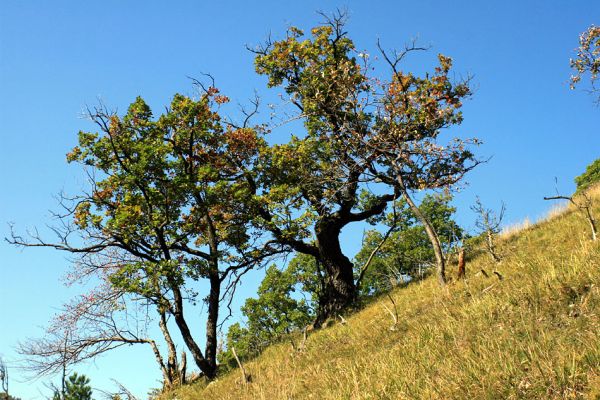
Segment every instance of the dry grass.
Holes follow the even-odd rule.
[[[509,225],[505,226],[500,233],[500,239],[507,239],[512,236],[532,227],[533,225],[528,217],[523,220],[524,221],[519,222]]]
[[[334,326],[310,335],[304,353],[293,352],[290,345],[284,343],[270,347],[259,357],[245,366],[252,377],[252,383],[243,386],[236,370],[207,385],[200,382],[164,395],[164,399],[446,399],[600,399],[600,328],[598,312],[600,304],[600,245],[589,240],[588,225],[578,212],[561,212],[516,234],[505,236],[500,244],[504,260],[495,266],[484,254],[467,265],[467,273],[472,272],[466,281],[453,282],[442,290],[433,277],[392,292],[401,319],[395,330],[390,330],[392,321],[384,306],[393,307],[385,296],[347,319],[347,324]],[[504,280],[473,274],[481,269],[497,270],[504,276]]]

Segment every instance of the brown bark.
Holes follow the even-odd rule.
[[[458,255],[458,267],[457,278],[460,279],[464,279],[466,275],[466,268],[465,253],[465,249],[461,248]]]

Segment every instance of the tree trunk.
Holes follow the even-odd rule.
[[[433,248],[436,260],[436,268],[439,282],[443,287],[446,283],[445,268],[445,259],[439,238],[434,228],[409,195],[407,190],[402,185],[402,193],[411,209],[417,218],[423,225]]]
[[[156,360],[160,367],[163,377],[163,388],[167,388],[171,387],[173,383],[172,381],[172,377],[166,365],[165,365],[156,342],[152,340],[148,340],[147,342],[151,347],[156,359]],[[63,385],[63,392],[64,390],[64,383]],[[63,397],[64,399],[64,394]]]
[[[187,382],[186,378],[187,368],[187,359],[186,352],[182,350],[181,355],[181,362],[179,367],[179,371],[180,381],[181,385],[185,385]]]
[[[216,360],[217,354],[217,348],[218,342],[217,331],[221,283],[218,272],[218,269],[214,268],[209,274],[210,286],[210,292],[208,298],[208,313],[206,325],[206,341],[205,356],[207,361],[211,367],[216,373],[217,364]]]
[[[597,232],[596,223],[590,208],[592,207],[588,204],[585,208],[585,212],[588,222],[589,222],[592,233],[592,240],[595,241],[597,240]]]
[[[196,364],[202,373],[209,379],[214,379],[216,375],[216,367],[206,359],[203,354],[197,343],[195,342],[183,313],[183,298],[180,289],[174,282],[170,282],[173,291],[175,308],[171,311],[177,325],[182,336],[183,340],[190,352]]]
[[[221,281],[219,273],[219,242],[213,222],[209,214],[205,217],[208,228],[206,232],[210,249],[209,270],[208,274],[210,285],[210,292],[208,298],[208,313],[206,327],[206,336],[205,357],[212,371],[213,376],[209,376],[210,379],[216,376],[217,366],[216,358],[218,341],[217,334],[217,329],[219,314],[219,306],[221,286]]]
[[[465,250],[464,248],[461,248],[459,252],[458,259],[458,267],[457,278],[460,279],[464,279],[466,275],[466,271]]]
[[[166,343],[167,343],[168,353],[166,369],[167,375],[167,379],[165,379],[164,386],[169,387],[173,386],[177,381],[177,358],[176,349],[167,326],[166,314],[163,310],[159,310],[160,319],[159,320],[159,326],[160,328]]]
[[[490,255],[495,262],[498,263],[502,260],[501,259],[497,253],[496,250],[494,240],[494,234],[491,229],[488,229],[486,233],[487,239],[487,244]]]
[[[323,218],[317,225],[315,229],[319,254],[319,261],[324,268],[326,273],[325,286],[320,296],[314,327],[319,328],[329,317],[333,317],[355,302],[357,295],[357,288],[354,281],[353,266],[352,262],[342,252],[339,240],[342,224],[338,221],[333,219]]]

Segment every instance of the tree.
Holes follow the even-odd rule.
[[[169,387],[179,383],[185,383],[186,357],[183,351],[181,362],[178,361],[175,345],[168,328],[165,313],[159,314],[158,324],[167,347],[167,356],[163,354],[157,341],[148,335],[148,328],[154,317],[151,303],[141,304],[139,300],[135,301],[130,295],[115,288],[105,281],[102,285],[66,304],[64,310],[54,317],[42,338],[29,339],[19,344],[18,351],[24,356],[27,369],[38,375],[50,374],[57,372],[61,374],[61,386],[60,393],[64,393],[68,368],[73,365],[98,356],[103,353],[122,346],[136,344],[146,344],[150,346],[162,373],[164,386]],[[69,274],[74,279],[78,275]]]
[[[444,129],[461,123],[463,119],[461,110],[463,100],[471,94],[467,80],[454,83],[450,80],[449,75],[452,65],[452,59],[441,54],[438,55],[439,66],[435,67],[435,72],[421,77],[401,71],[398,66],[407,54],[423,49],[413,44],[400,53],[394,52],[393,56],[389,55],[379,46],[381,52],[392,72],[392,79],[380,86],[384,94],[380,100],[379,114],[377,120],[377,129],[373,130],[369,136],[361,138],[361,142],[373,150],[373,160],[371,171],[376,177],[394,188],[396,192],[402,195],[416,217],[423,226],[432,245],[436,261],[438,278],[441,284],[445,284],[445,258],[439,237],[433,225],[420,210],[412,198],[412,193],[423,190],[443,188],[449,190],[463,179],[464,175],[479,164],[468,146],[480,143],[475,139],[449,138],[444,144],[440,143],[441,134]]]
[[[92,392],[91,386],[89,385],[90,381],[85,375],[78,375],[77,373],[73,373],[67,380],[66,385],[66,389],[62,400],[91,400]]]
[[[297,28],[290,28],[285,39],[268,43],[253,50],[257,54],[255,62],[257,72],[268,77],[269,87],[284,87],[288,102],[298,111],[293,118],[303,120],[306,132],[303,137],[293,136],[290,142],[267,149],[260,181],[261,215],[265,228],[273,233],[277,241],[300,253],[312,256],[324,270],[325,286],[320,298],[315,326],[352,304],[358,295],[352,263],[342,251],[339,240],[340,231],[350,223],[364,221],[383,212],[388,203],[401,196],[412,202],[409,193],[418,190],[448,187],[458,182],[476,163],[466,145],[473,142],[453,139],[445,147],[436,143],[441,129],[461,122],[460,101],[470,93],[465,82],[453,85],[448,78],[452,60],[442,56],[435,75],[422,78],[400,72],[397,67],[402,55],[393,60],[388,59],[393,70],[391,83],[367,75],[371,69],[367,55],[358,51],[344,29],[345,15],[339,14],[327,19],[326,24],[312,28],[310,38]],[[431,240],[435,244],[440,280],[444,281],[443,255],[439,249],[439,241],[429,223],[421,218]],[[368,196],[360,196],[368,182],[381,188],[381,181],[390,188]],[[413,209],[418,216],[418,207],[413,204]]]
[[[595,94],[600,90],[596,86],[596,82],[600,73],[600,27],[592,25],[584,32],[579,36],[579,46],[576,50],[577,54],[576,58],[570,60],[570,65],[576,74],[571,76],[571,89],[574,89],[577,84],[579,84],[584,75],[589,74],[591,88],[590,93]],[[595,100],[600,103],[600,96]]]
[[[228,101],[215,87],[204,89],[198,101],[182,95],[175,95],[168,110],[156,120],[147,104],[139,96],[124,116],[120,117],[102,106],[88,111],[88,116],[98,127],[98,132],[79,132],[79,144],[66,156],[70,162],[78,162],[91,169],[88,175],[92,189],[62,203],[66,212],[58,216],[64,224],[54,230],[60,237],[57,243],[48,243],[36,233],[31,241],[14,234],[11,241],[18,245],[51,247],[78,255],[91,274],[103,275],[113,289],[154,307],[161,327],[166,327],[166,318],[172,318],[197,366],[208,379],[216,376],[217,332],[220,302],[234,292],[241,275],[270,257],[280,253],[282,249],[264,240],[252,223],[251,197],[253,193],[245,177],[246,171],[251,171],[264,142],[259,131],[242,126],[237,128],[223,123],[217,111],[219,106]],[[193,288],[194,282],[202,279],[208,280],[209,290],[203,300],[207,303],[206,348],[201,350],[186,319],[186,305],[195,304],[199,295]],[[69,237],[78,233],[84,245],[74,244]],[[170,350],[169,362],[177,363]]]
[[[0,383],[3,394],[8,398],[9,396],[9,380],[8,369],[4,361],[0,356]]]
[[[589,164],[583,173],[575,178],[576,188],[576,193],[581,193],[585,191],[599,182],[600,182],[600,158]]]
[[[477,215],[475,226],[485,238],[486,247],[489,254],[493,261],[497,263],[501,261],[501,257],[496,248],[496,238],[501,229],[502,222],[506,208],[504,203],[501,204],[500,211],[497,213],[491,209],[485,208],[481,202],[480,198],[476,197],[476,203],[471,208]]]
[[[377,196],[368,207],[359,210],[359,181],[367,170],[368,162],[364,160],[363,149],[349,153],[342,142],[351,135],[349,131],[369,129],[370,116],[355,107],[355,100],[368,92],[367,80],[354,55],[354,45],[343,30],[343,16],[312,29],[312,37],[305,40],[303,30],[291,27],[285,39],[268,43],[254,50],[257,55],[255,61],[257,73],[268,76],[270,87],[283,86],[304,124],[307,134],[303,137],[294,136],[289,143],[273,146],[265,154],[257,193],[261,193],[261,215],[264,227],[272,232],[276,240],[297,252],[311,256],[324,269],[325,287],[320,297],[315,326],[319,326],[330,316],[334,315],[353,303],[357,294],[353,273],[353,263],[342,253],[339,237],[341,230],[350,223],[364,220],[383,211],[387,203],[394,198],[393,194]]]
[[[428,237],[425,228],[404,199],[399,199],[396,203],[394,211],[387,214],[383,221],[391,231],[388,238],[384,241],[384,234],[376,230],[367,231],[361,249],[354,259],[357,267],[356,275],[362,275],[359,282],[361,295],[365,296],[376,295],[384,292],[408,279],[418,279],[430,266],[435,265],[435,257],[434,250]],[[450,205],[451,196],[442,194],[438,195],[427,194],[422,200],[419,209],[435,229],[445,254],[455,245],[457,238],[463,237],[463,230],[452,218],[456,209]],[[371,260],[370,265],[366,265],[374,250],[378,250]]]
[[[222,362],[230,367],[235,366],[235,361],[231,350],[234,346],[238,355],[241,359],[247,359],[260,353],[265,347],[286,335],[304,328],[314,317],[314,311],[311,307],[311,302],[292,294],[300,290],[307,290],[305,286],[298,287],[303,278],[304,271],[298,266],[299,262],[295,261],[282,271],[274,264],[267,269],[266,274],[257,291],[258,297],[247,299],[241,310],[246,320],[245,328],[238,323],[231,325],[227,334],[227,351],[221,355]]]

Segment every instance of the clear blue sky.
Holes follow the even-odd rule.
[[[466,105],[462,131],[485,141],[478,153],[494,157],[467,177],[470,184],[456,199],[460,222],[470,227],[473,218],[468,208],[478,193],[486,204],[494,206],[504,199],[508,208],[508,223],[538,217],[549,207],[541,198],[554,191],[554,177],[565,194],[574,190],[573,178],[600,155],[600,110],[583,90],[568,90],[569,64],[580,33],[593,23],[600,24],[600,2],[596,1],[346,1],[233,1],[211,2],[189,1],[31,1],[1,0],[0,13],[0,237],[8,235],[7,222],[14,222],[20,229],[52,223],[48,210],[56,208],[55,194],[59,191],[75,192],[83,182],[82,170],[65,162],[65,154],[76,142],[77,130],[90,128],[80,117],[81,108],[100,99],[122,111],[139,94],[158,112],[176,92],[194,93],[187,76],[199,76],[201,72],[211,72],[224,93],[243,102],[257,89],[264,92],[264,80],[254,75],[252,55],[245,50],[245,44],[257,44],[271,31],[277,37],[291,24],[307,28],[320,21],[315,11],[347,7],[351,17],[348,28],[358,47],[373,51],[377,37],[388,47],[400,47],[413,36],[433,47],[429,58],[439,51],[454,58],[457,73],[474,75],[475,95]],[[0,246],[0,354],[13,366],[18,360],[13,348],[20,339],[36,335],[57,310],[78,288],[65,289],[59,282],[69,263],[61,253],[34,249],[18,250],[2,242]],[[110,377],[114,377],[141,396],[160,378],[150,350],[130,347],[78,369],[90,377],[95,388],[111,389]],[[24,374],[13,367],[11,373],[11,394],[26,399],[43,398],[45,379],[26,383]],[[362,230],[354,228],[344,234],[348,254],[355,254]],[[241,293],[241,297],[253,295],[260,273],[256,273]]]

